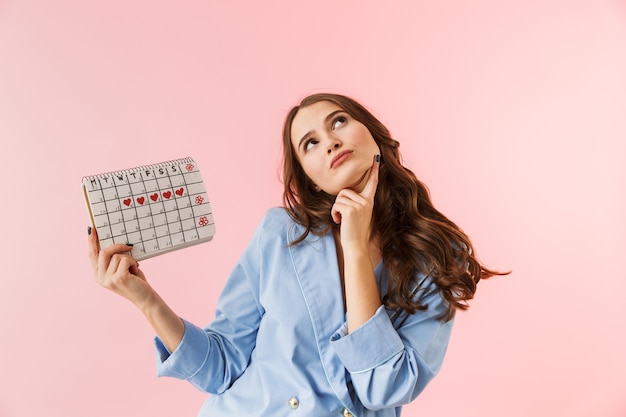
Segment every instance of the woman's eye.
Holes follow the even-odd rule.
[[[315,139],[310,139],[305,142],[304,147],[305,152],[311,149],[314,145],[318,143],[319,142]]]
[[[347,120],[345,117],[341,116],[339,117],[338,117],[333,121],[332,126],[333,130],[339,127],[347,121]]]

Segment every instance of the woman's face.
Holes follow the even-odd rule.
[[[366,126],[354,119],[339,106],[329,101],[320,101],[300,109],[294,118],[291,127],[291,141],[295,154],[306,174],[318,188],[329,194],[336,195],[341,189],[348,188],[360,192],[364,187],[374,160],[375,155],[380,154],[380,149]]]

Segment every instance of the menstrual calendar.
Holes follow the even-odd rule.
[[[101,248],[117,243],[133,243],[131,254],[135,259],[140,260],[211,240],[216,232],[209,201],[201,175],[196,163],[191,157],[113,172],[83,177],[83,188],[93,225],[97,231]]]

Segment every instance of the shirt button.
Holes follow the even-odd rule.
[[[352,417],[353,415],[347,408],[343,408],[341,411],[342,416],[345,417]]]
[[[297,409],[299,405],[299,402],[297,398],[296,397],[292,397],[288,399],[288,404],[291,409]]]

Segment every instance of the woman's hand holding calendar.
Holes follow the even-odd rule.
[[[97,233],[94,227],[89,237],[89,256],[97,283],[102,286],[127,299],[141,309],[143,304],[150,298],[153,291],[136,261],[129,253],[133,245],[115,244],[99,250],[98,246]]]
[[[128,253],[133,245],[115,244],[100,250],[96,230],[91,228],[88,240],[89,256],[94,275],[98,284],[129,300],[142,312],[169,350],[173,352],[181,341],[184,333],[184,325],[182,321],[169,307],[149,284],[135,259]]]

